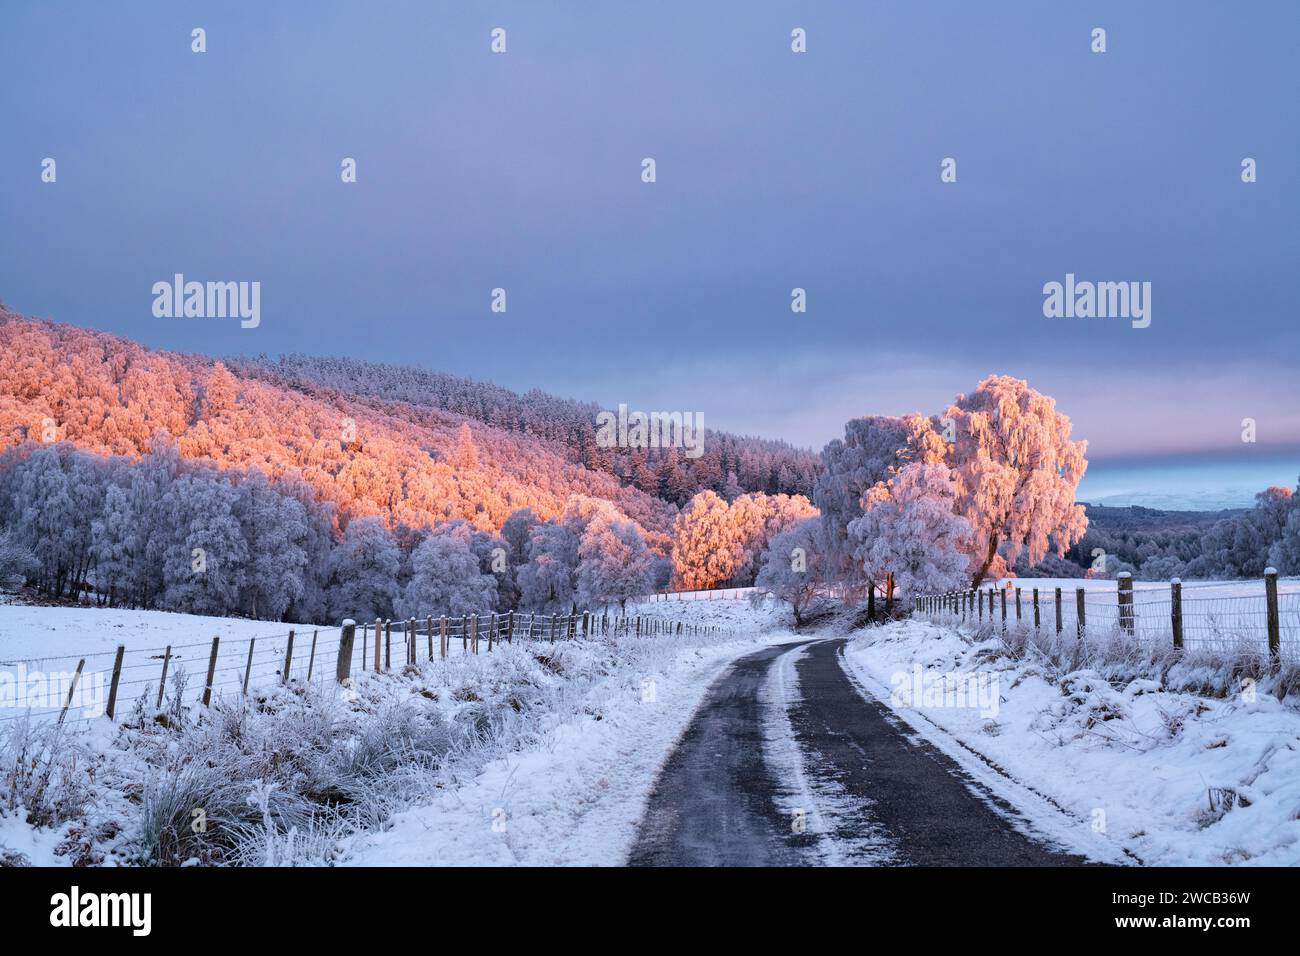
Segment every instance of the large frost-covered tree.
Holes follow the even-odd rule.
[[[961,396],[944,414],[954,439],[944,457],[956,480],[956,510],[973,528],[968,547],[972,586],[976,586],[988,576],[1001,576],[1023,551],[1032,565],[1042,559],[1051,547],[1060,556],[1085,533],[1087,522],[1083,506],[1075,504],[1075,491],[1086,467],[1086,441],[1070,441],[1070,418],[1056,410],[1055,400],[1036,391],[1024,381],[1010,376],[989,376],[968,396]]]
[[[971,531],[968,521],[953,512],[957,497],[952,474],[946,465],[917,463],[905,466],[887,482],[878,483],[865,497],[863,514],[849,523],[849,539],[855,544],[854,555],[869,581],[882,581],[890,578],[907,595],[954,590],[967,576],[968,559],[964,551]]]

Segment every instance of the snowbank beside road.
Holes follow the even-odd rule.
[[[796,640],[793,635],[770,635],[677,651],[650,670],[613,673],[589,686],[572,717],[542,725],[529,745],[494,759],[453,787],[435,793],[431,801],[396,815],[382,832],[359,835],[344,853],[347,865],[457,866],[494,865],[622,865],[631,845],[657,773],[710,686],[733,660],[765,644]]]
[[[846,664],[867,690],[883,699],[923,736],[986,759],[1017,781],[1042,794],[1147,865],[1300,865],[1300,711],[1259,690],[1217,700],[1168,690],[1156,679],[1136,679],[1112,684],[1092,669],[1057,674],[1048,663],[1007,658],[998,639],[931,623],[904,621],[859,632],[846,651]],[[953,674],[996,677],[996,713],[955,693]]]

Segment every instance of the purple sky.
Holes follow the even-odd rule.
[[[15,310],[118,332],[151,345],[216,354],[297,351],[389,359],[630,407],[702,411],[708,424],[819,447],[853,414],[938,410],[989,372],[1016,373],[1057,398],[1098,461],[1211,449],[1244,464],[1300,446],[1300,187],[1299,6],[1292,2],[1111,4],[971,3],[663,3],[612,8],[550,1],[456,7],[424,4],[126,5],[7,3],[1,7],[0,298]],[[261,281],[263,323],[253,331],[226,320],[154,319],[150,286],[178,271],[194,279]],[[1045,319],[1041,286],[1070,272],[1083,279],[1152,282],[1152,327],[1138,331],[1121,319]],[[510,299],[505,316],[488,311],[490,289],[503,286]],[[489,52],[491,27],[507,27],[508,53]],[[957,158],[958,183],[939,183],[939,161]],[[790,53],[790,29],[807,29],[809,53]],[[339,161],[356,157],[359,182],[340,183]],[[1258,446],[1240,443],[1242,418],[1258,421]],[[809,312],[790,313],[792,287],[807,288]],[[1108,53],[1090,53],[1090,30],[1107,28]],[[57,158],[58,183],[40,183],[40,161]],[[190,52],[192,27],[207,29],[208,53]],[[1259,182],[1240,182],[1240,161],[1257,159]],[[657,159],[658,183],[639,180],[645,156]]]

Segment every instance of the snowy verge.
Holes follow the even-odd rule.
[[[0,858],[13,865],[334,865],[344,863],[621,863],[656,772],[713,679],[734,659],[758,647],[793,636],[764,633],[760,615],[734,621],[741,636],[706,634],[610,635],[589,640],[513,641],[476,655],[455,644],[449,655],[384,674],[353,671],[354,686],[341,688],[320,665],[309,683],[294,666],[289,683],[253,679],[247,696],[219,684],[210,709],[195,703],[193,667],[173,666],[162,706],[156,706],[156,683],[120,696],[117,721],[92,716],[61,727],[17,706],[0,721]],[[25,633],[10,644],[11,653],[51,655],[56,642],[154,647],[216,629],[233,641],[266,623],[144,612],[12,606],[10,621],[21,620]],[[685,620],[701,624],[692,604],[678,609]]]
[[[884,701],[916,731],[997,788],[1022,790],[1017,805],[1045,801],[1061,809],[1076,844],[1088,833],[1108,842],[1131,861],[1152,865],[1300,865],[1300,711],[1247,684],[1245,692],[1218,698],[1169,689],[1168,666],[1155,675],[1124,679],[1100,667],[1066,670],[1033,653],[1010,653],[1007,643],[991,633],[917,621],[903,621],[859,632],[846,648],[845,665],[865,691]],[[979,681],[995,690],[992,696],[974,694]]]
[[[474,776],[438,793],[431,802],[396,814],[382,832],[359,835],[345,851],[345,864],[420,866],[459,865],[619,865],[624,862],[657,774],[712,683],[739,657],[765,645],[795,640],[791,634],[773,634],[682,650],[650,671],[616,672],[590,686],[573,717],[546,728],[528,746],[487,762]]]

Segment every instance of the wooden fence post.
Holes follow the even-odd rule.
[[[1081,587],[1076,589],[1076,613],[1077,635],[1079,639],[1083,638],[1086,626],[1086,616],[1085,589]]]
[[[1018,585],[1015,589],[1016,620],[1019,625],[1022,619],[1021,592],[1021,589]]]
[[[361,656],[361,670],[365,671],[367,667],[368,642],[367,639],[368,623],[363,625],[362,635],[363,641]]]
[[[160,680],[159,691],[157,697],[156,709],[161,709],[164,697],[165,687],[171,655],[171,645],[167,645],[165,651]]]
[[[1274,668],[1279,668],[1281,663],[1280,644],[1280,626],[1277,581],[1278,573],[1274,567],[1266,567],[1264,574],[1265,581],[1268,643],[1269,657]]]
[[[448,651],[448,642],[447,619],[445,615],[440,615],[440,640],[439,644],[440,652],[440,658],[445,659]]]
[[[982,622],[984,609],[983,592],[981,591],[977,591],[977,620]]]
[[[291,666],[295,632],[291,628],[288,637],[282,674],[282,684],[287,685]]]
[[[247,658],[245,674],[241,686],[241,693],[246,697],[250,680],[252,663],[254,654],[255,638],[251,638],[249,650]]]
[[[382,669],[382,650],[381,646],[382,620],[376,617],[374,628],[375,640],[373,669],[375,673],[379,673]]]
[[[1040,612],[1039,589],[1035,586],[1032,590],[1033,614],[1035,631],[1039,631],[1041,623]]]
[[[341,622],[341,636],[336,663],[336,680],[340,685],[350,680],[351,661],[356,627],[354,620],[347,619]]]
[[[514,611],[512,608],[507,615],[507,642],[511,644],[513,643],[514,618]]]
[[[487,649],[490,654],[493,649],[495,635],[498,625],[498,616],[494,611],[492,614],[488,636],[488,641]]]
[[[217,661],[219,644],[219,637],[214,637],[213,639],[208,670],[202,702],[203,707],[208,707],[210,703]]]
[[[69,709],[80,681],[84,666],[85,659],[80,659],[69,687],[68,694],[63,708],[57,721],[58,725],[62,725]]]
[[[1001,622],[1003,631],[1006,631],[1007,613],[1007,588],[1004,587],[1000,589],[1001,602],[1000,600],[1001,610]]]
[[[1061,587],[1056,587],[1054,592],[1055,602],[1055,624],[1056,634],[1060,636],[1063,626],[1062,591]]]
[[[1181,579],[1176,577],[1170,581],[1171,597],[1171,628],[1174,648],[1180,651],[1183,647],[1183,636],[1181,590]]]
[[[1133,580],[1130,572],[1120,572],[1117,576],[1117,583],[1119,622],[1121,629],[1130,634],[1134,633],[1135,628],[1133,598]]]
[[[471,623],[471,646],[473,654],[478,654],[479,639],[478,636],[478,614],[473,614],[470,619]]]
[[[124,645],[119,645],[117,648],[112,672],[106,714],[110,721],[114,719],[116,699],[125,649]]]
[[[309,684],[312,677],[314,666],[314,659],[317,641],[317,631],[313,630],[311,646],[309,656],[309,662],[306,679]]]

